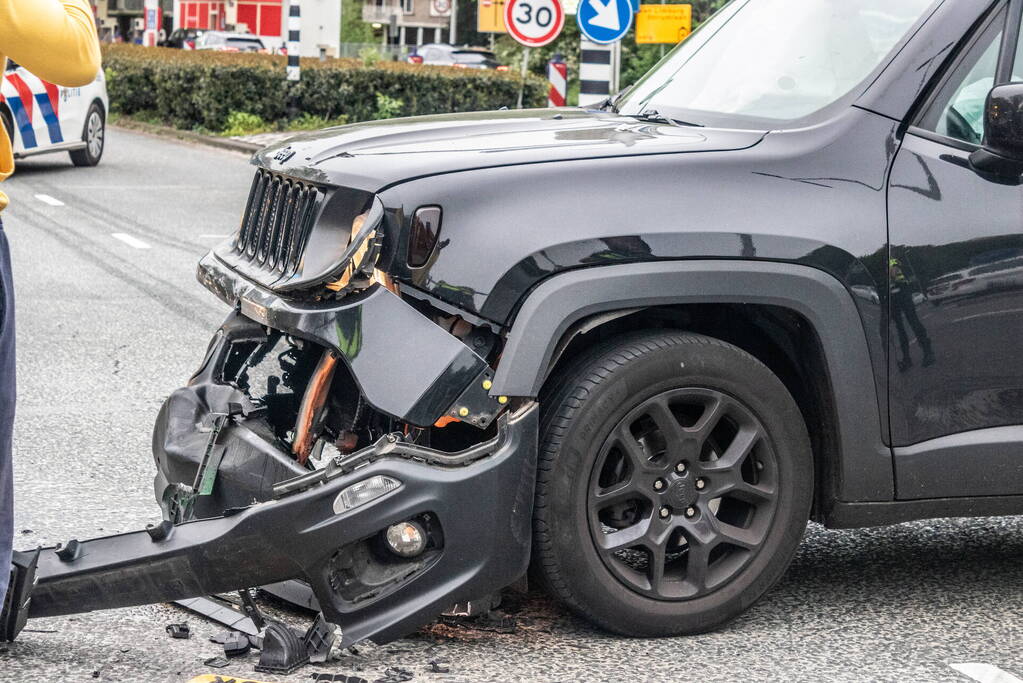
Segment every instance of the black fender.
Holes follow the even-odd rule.
[[[525,298],[513,323],[494,380],[492,395],[536,397],[562,339],[572,326],[588,317],[617,310],[688,303],[736,303],[769,305],[787,308],[803,316],[816,331],[824,352],[838,425],[838,463],[832,463],[838,479],[834,491],[840,501],[891,501],[894,496],[892,455],[885,442],[866,333],[851,293],[833,276],[810,266],[786,263],[742,260],[693,260],[637,263],[574,270],[546,279]]]

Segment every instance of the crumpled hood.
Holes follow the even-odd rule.
[[[303,134],[256,153],[252,163],[315,182],[339,185],[373,192],[410,178],[497,166],[640,155],[736,150],[751,147],[763,139],[764,132],[674,126],[645,122],[615,114],[577,109],[545,109],[537,110],[483,112],[417,117],[360,123]]]

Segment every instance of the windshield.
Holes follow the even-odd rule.
[[[707,125],[766,125],[803,119],[841,100],[856,89],[887,57],[935,0],[733,0],[678,46],[616,104],[621,113],[637,115],[651,109],[665,116]]]

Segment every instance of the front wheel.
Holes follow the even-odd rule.
[[[104,150],[105,136],[105,117],[101,106],[97,103],[93,103],[88,110],[83,131],[82,139],[85,144],[84,148],[69,152],[73,165],[80,167],[88,167],[95,166],[100,162]]]
[[[812,452],[801,412],[781,381],[763,364],[739,348],[713,338],[677,332],[650,331],[610,342],[554,377],[542,396],[541,450],[534,521],[534,571],[551,592],[578,613],[610,631],[633,636],[659,636],[698,633],[717,628],[750,607],[782,576],[799,544],[809,515],[813,480]]]

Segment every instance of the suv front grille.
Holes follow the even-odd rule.
[[[239,232],[233,246],[233,254],[241,266],[247,263],[266,274],[276,274],[278,279],[292,276],[298,268],[306,242],[314,224],[325,193],[314,185],[259,168],[253,181]]]

